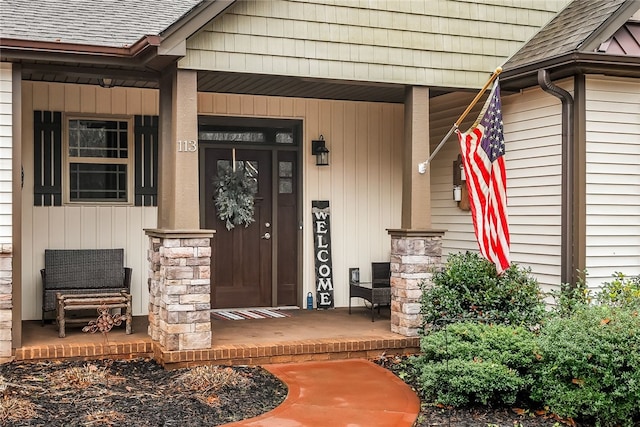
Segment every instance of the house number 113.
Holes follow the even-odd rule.
[[[196,152],[197,150],[197,141],[193,140],[179,140],[177,141],[178,147],[178,152]]]

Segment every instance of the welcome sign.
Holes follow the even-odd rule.
[[[314,240],[314,247],[316,282],[317,309],[326,309],[334,307],[334,291],[332,283],[331,239],[330,238],[330,216],[329,201],[312,201],[312,209]]]

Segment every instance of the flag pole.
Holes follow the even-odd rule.
[[[483,87],[478,93],[466,109],[454,124],[445,136],[434,150],[426,161],[418,164],[418,171],[422,174],[426,173],[426,168],[433,158],[447,141],[452,134],[459,126],[479,100],[487,89],[499,75],[502,71],[502,67],[497,67]]]

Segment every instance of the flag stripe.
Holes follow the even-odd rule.
[[[474,229],[481,254],[496,265],[497,272],[500,274],[509,267],[509,251],[510,239],[506,206],[506,169],[504,161],[505,146],[504,142],[499,85],[497,80],[475,124],[466,133],[458,132],[460,145],[463,161]]]

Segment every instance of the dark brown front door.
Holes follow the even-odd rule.
[[[232,149],[204,148],[204,224],[205,228],[217,230],[212,241],[212,272],[211,283],[212,307],[217,308],[272,306],[272,236],[273,232],[272,207],[272,152],[268,150],[235,150],[236,165],[257,181],[258,188],[254,203],[254,222],[247,227],[238,225],[228,231],[224,222],[218,218],[213,199],[215,187],[214,180],[220,167],[229,167],[232,162]]]

